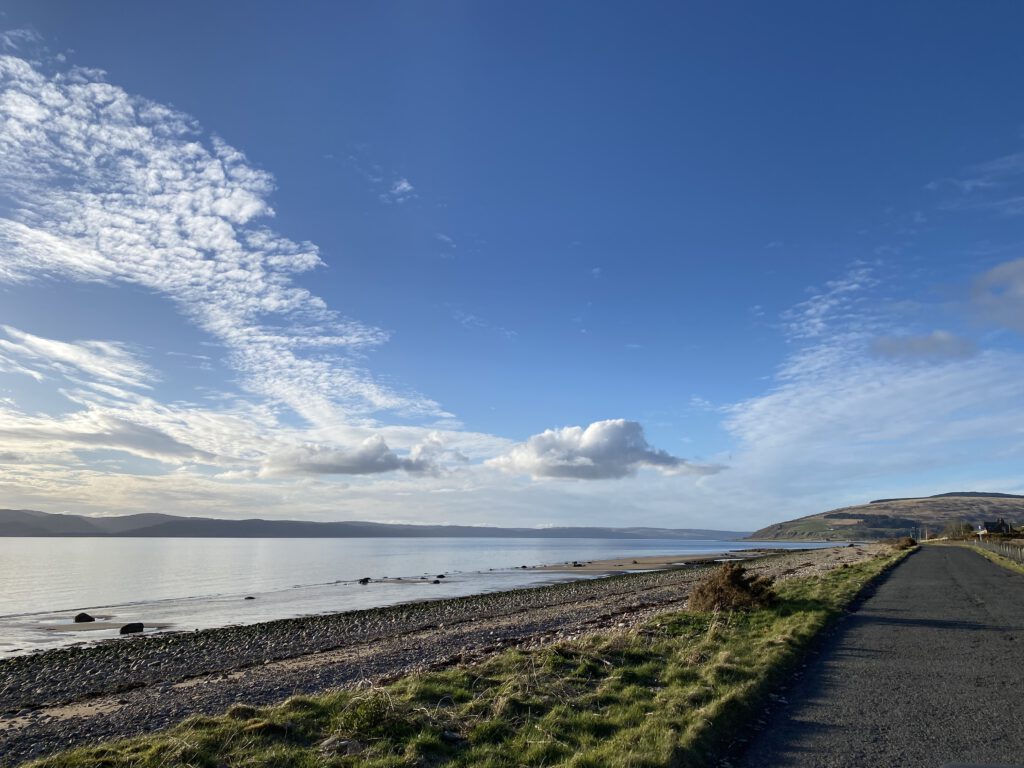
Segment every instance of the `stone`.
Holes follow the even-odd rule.
[[[94,622],[95,618],[85,612],[81,612],[74,617],[74,623],[83,623]]]
[[[243,599],[246,600],[255,600],[255,597],[251,596],[247,596]]]
[[[359,585],[365,585],[370,583],[371,579],[368,577],[363,577],[358,580]]]
[[[142,633],[144,630],[144,624],[140,622],[133,622],[124,625],[119,629],[119,634],[123,635],[135,633]]]

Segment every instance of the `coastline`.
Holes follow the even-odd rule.
[[[728,557],[736,542],[646,542],[639,548],[625,544],[618,553],[605,542],[596,548],[592,543],[549,551],[496,551],[499,567],[491,567],[496,561],[476,556],[461,568],[460,552],[436,550],[407,562],[390,554],[382,559],[365,555],[342,566],[313,567],[309,574],[315,578],[304,583],[297,572],[284,577],[258,579],[262,584],[234,578],[223,585],[207,576],[195,583],[178,573],[170,583],[178,584],[177,589],[152,589],[147,580],[139,581],[140,588],[105,591],[114,575],[108,570],[105,583],[75,593],[60,591],[68,577],[59,577],[57,590],[45,590],[46,580],[26,582],[31,587],[6,600],[0,622],[0,659],[42,652],[79,643],[121,642],[118,631],[125,623],[142,622],[147,635],[210,629],[396,605],[423,600],[448,599],[628,572],[671,568]],[[92,615],[98,621],[76,624],[71,619],[81,611]],[[763,552],[763,548],[742,551],[731,556],[747,558]],[[559,562],[558,557],[578,556],[594,560]],[[98,599],[109,595],[122,601],[105,602]],[[530,561],[530,555],[549,555],[537,560]]]
[[[567,561],[563,563],[535,566],[534,570],[556,573],[590,573],[605,574],[638,572],[654,570],[668,570],[716,563],[725,561],[750,560],[784,551],[805,551],[803,550],[789,550],[752,548],[748,550],[737,550],[696,554],[672,555],[674,554],[610,558],[588,561]]]
[[[0,764],[8,764],[76,744],[161,729],[190,715],[216,713],[239,701],[254,704],[274,703],[296,694],[388,680],[415,671],[440,668],[479,659],[508,647],[529,647],[598,632],[625,631],[659,613],[681,609],[690,589],[711,567],[701,565],[577,580],[553,585],[442,600],[430,600],[382,608],[185,633],[170,633],[54,650],[0,661],[0,676],[6,683],[0,694]],[[869,547],[791,550],[753,560],[750,570],[780,579],[822,572],[865,558]]]

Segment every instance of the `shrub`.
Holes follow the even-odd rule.
[[[739,610],[764,607],[773,603],[776,597],[771,580],[765,577],[749,574],[743,566],[736,563],[726,563],[693,588],[688,606],[694,611]]]
[[[907,550],[917,546],[918,542],[913,538],[908,536],[885,540],[885,543],[891,546],[898,551]]]

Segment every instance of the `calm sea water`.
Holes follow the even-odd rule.
[[[658,554],[700,554],[769,546],[784,548],[807,545],[704,541],[580,539],[177,539],[155,538],[0,538],[0,656],[118,636],[116,629],[72,631],[68,625],[75,613],[85,610],[118,626],[129,621],[168,625],[168,629],[187,630],[389,605],[404,602],[466,595],[562,581],[586,576],[524,570],[518,566]],[[390,580],[358,585],[361,577]],[[437,574],[447,574],[440,585],[430,583]]]

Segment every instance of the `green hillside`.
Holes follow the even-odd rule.
[[[964,521],[974,526],[981,522],[1004,518],[1013,525],[1024,523],[1024,497],[1005,494],[988,494],[981,492],[960,492],[920,498],[878,500],[866,504],[841,508],[771,525],[753,533],[748,538],[754,540],[833,540],[846,541],[880,539],[907,535],[918,536],[923,528],[927,528],[931,535],[938,535],[948,523]]]

